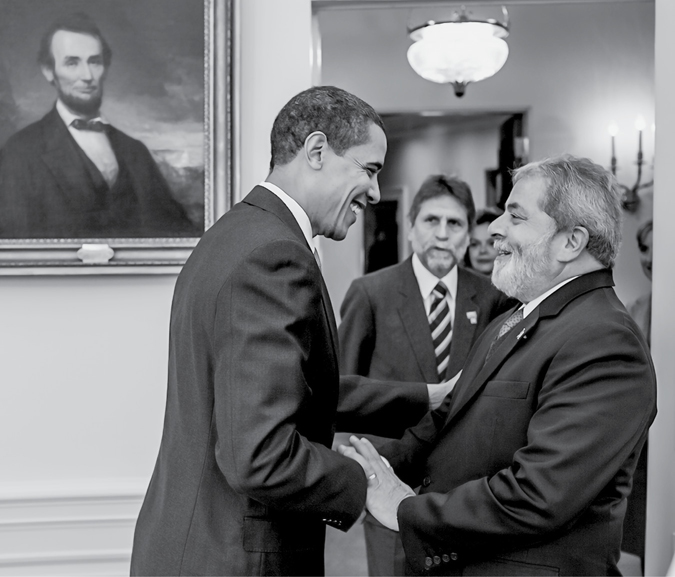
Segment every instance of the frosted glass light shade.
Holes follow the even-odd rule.
[[[407,54],[408,61],[415,72],[427,80],[438,83],[451,83],[465,85],[470,82],[480,81],[493,75],[501,69],[508,58],[509,49],[504,37],[509,34],[502,26],[488,22],[464,21],[453,22],[430,23],[413,31],[410,36],[415,41],[409,48]]]

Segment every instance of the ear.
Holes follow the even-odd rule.
[[[41,65],[41,70],[43,75],[50,84],[53,83],[54,77],[54,72],[51,67],[50,67],[46,65]]]
[[[576,259],[587,247],[589,239],[589,234],[586,228],[582,226],[575,226],[572,230],[563,234],[563,244],[558,255],[558,260],[562,262],[570,262]]]
[[[320,131],[316,131],[308,135],[304,144],[304,151],[306,160],[312,169],[316,170],[320,170],[324,164],[328,147],[328,143],[326,135]]]

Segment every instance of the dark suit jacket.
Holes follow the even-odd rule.
[[[337,333],[330,300],[317,263],[296,221],[281,200],[263,187],[257,187],[204,234],[178,278],[172,305],[168,393],[164,431],[155,470],[136,526],[131,569],[134,575],[322,575],[325,523],[347,530],[355,521],[365,506],[366,479],[359,464],[331,450],[338,391]]]
[[[110,126],[106,131],[120,168],[117,182],[111,190],[96,167],[80,148],[54,108],[45,117],[21,130],[8,140],[0,157],[0,238],[88,238],[199,236],[202,229],[191,223],[180,206],[172,197],[166,182],[145,145]]]
[[[405,404],[401,398],[399,413],[394,406],[385,411],[374,410],[370,399],[355,398],[374,388],[374,384],[368,382],[358,383],[360,390],[353,385],[353,379],[343,379],[343,387],[352,384],[349,393],[343,391],[340,410],[344,415],[340,420],[340,427],[355,432],[367,432],[387,436],[400,437],[406,428],[415,425],[429,409],[425,383],[439,383],[433,343],[423,300],[410,258],[401,263],[361,277],[353,281],[341,306],[340,343],[340,372],[344,375],[360,375],[382,381],[401,381],[419,383],[416,387],[425,393],[414,396],[412,386]],[[452,377],[461,369],[474,342],[491,320],[516,304],[492,285],[489,279],[473,271],[459,267],[451,349],[446,378]],[[366,409],[360,411],[358,405],[367,403],[370,425],[355,422]],[[348,429],[350,413],[354,429]]]
[[[611,271],[605,269],[580,276],[555,292],[502,339],[486,363],[487,350],[508,313],[495,320],[475,343],[451,398],[398,440],[380,448],[403,480],[412,486],[422,486],[419,496],[403,500],[397,513],[409,571],[416,574],[491,575],[616,575],[620,550],[622,523],[636,462],[656,412],[656,387],[654,371],[645,339],[614,293]]]

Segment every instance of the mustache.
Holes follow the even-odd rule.
[[[506,241],[502,240],[495,240],[493,245],[494,249],[498,251],[499,252],[513,252],[512,248]]]

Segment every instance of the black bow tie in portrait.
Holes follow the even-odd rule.
[[[79,130],[87,130],[99,132],[104,132],[106,129],[106,125],[99,120],[94,120],[76,119],[72,121],[71,126]]]

